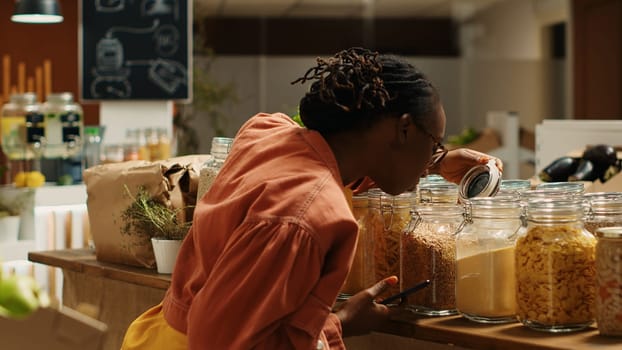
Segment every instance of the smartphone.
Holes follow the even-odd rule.
[[[429,279],[419,283],[412,287],[405,290],[401,292],[388,297],[381,301],[380,303],[386,305],[396,300],[402,299],[403,298],[428,286],[431,283]]]

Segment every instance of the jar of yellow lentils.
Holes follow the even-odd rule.
[[[376,282],[372,264],[373,248],[373,241],[370,236],[367,224],[369,208],[367,193],[363,193],[352,196],[352,208],[354,217],[357,221],[359,229],[357,244],[352,264],[348,275],[340,292],[339,299],[346,299],[352,295],[369,287]]]
[[[455,235],[461,228],[464,222],[464,211],[463,206],[456,204],[440,203],[438,204],[420,205],[414,210],[411,223],[402,236],[402,241],[400,285],[402,290],[407,289],[426,280],[430,280],[430,285],[424,289],[408,296],[405,304],[405,308],[417,314],[431,316],[440,316],[456,314],[455,286],[456,270],[456,244]]]
[[[401,281],[400,270],[400,242],[402,234],[409,224],[411,217],[411,212],[414,208],[415,198],[415,192],[407,192],[394,196],[386,193],[378,189],[372,189],[368,191],[369,205],[367,223],[367,235],[373,243],[373,255],[372,260],[374,275],[374,282],[379,281],[390,276],[397,276]],[[394,294],[399,292],[399,286],[394,286],[386,294]]]
[[[518,239],[515,250],[515,266],[517,293],[517,317],[524,325],[532,329],[551,332],[566,332],[584,329],[595,321],[596,276],[595,265],[595,256],[596,238],[584,228],[582,200],[570,199],[539,200],[527,202],[527,233]]]

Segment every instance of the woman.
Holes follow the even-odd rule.
[[[355,295],[333,313],[331,308],[348,272],[356,245],[358,227],[349,206],[351,192],[343,187],[366,177],[387,193],[396,194],[414,188],[421,175],[434,170],[452,181],[458,181],[468,169],[489,159],[485,154],[467,150],[446,152],[441,143],[445,129],[445,114],[436,90],[423,74],[401,59],[353,47],[325,60],[321,59],[298,82],[313,81],[310,90],[300,101],[300,116],[306,128],[301,128],[284,114],[258,114],[246,122],[238,132],[227,160],[210,189],[196,205],[192,228],[182,246],[169,289],[162,303],[143,314],[128,328],[123,349],[345,349],[342,337],[369,332],[388,319],[392,310],[373,301],[389,286],[398,282],[393,275]]]

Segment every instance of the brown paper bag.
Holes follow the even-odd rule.
[[[131,227],[123,220],[123,213],[132,203],[141,188],[162,203],[170,207],[180,209],[178,217],[179,222],[186,222],[192,219],[198,184],[200,166],[210,157],[205,155],[195,155],[172,158],[159,162],[136,161],[101,165],[84,170],[84,179],[87,189],[87,206],[92,235],[98,260],[108,262],[151,268],[155,268],[155,259],[149,235],[131,232]]]

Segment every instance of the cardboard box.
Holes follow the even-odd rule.
[[[65,308],[60,309],[48,308],[40,308],[28,317],[20,320],[10,319],[0,317],[0,348],[4,349],[35,350],[103,350],[103,343],[107,327],[104,323],[100,322],[71,309]]]

